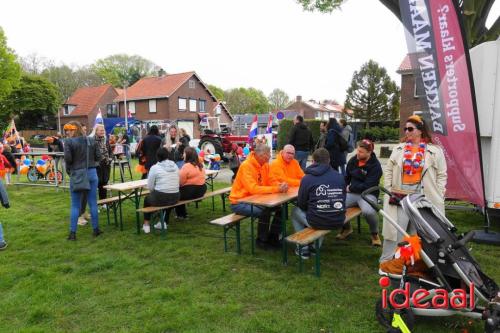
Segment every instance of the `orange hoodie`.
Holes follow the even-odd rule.
[[[229,198],[231,204],[237,204],[240,199],[256,194],[260,194],[279,193],[279,185],[271,185],[269,178],[269,164],[265,163],[262,167],[256,159],[253,152],[252,152],[244,162],[240,166],[237,174],[232,186],[231,192]]]
[[[301,168],[297,160],[293,159],[291,162],[287,163],[283,158],[280,151],[277,156],[276,160],[273,161],[270,166],[270,179],[271,183],[275,185],[281,183],[286,182],[289,186],[294,187],[299,187],[301,180],[304,176],[304,173]]]

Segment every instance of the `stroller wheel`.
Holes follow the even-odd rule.
[[[381,325],[387,329],[387,332],[394,333],[399,333],[402,331],[398,328],[392,326],[395,310],[389,305],[385,310],[382,306],[382,299],[379,299],[376,303],[376,307],[375,311],[377,320]],[[403,309],[399,311],[404,322],[410,331],[413,329],[415,320],[413,312],[409,309]]]

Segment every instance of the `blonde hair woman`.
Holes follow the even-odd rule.
[[[99,199],[105,199],[107,196],[107,190],[103,187],[108,184],[110,173],[111,162],[113,158],[112,148],[109,142],[106,138],[106,134],[104,125],[100,124],[96,125],[91,135],[94,138],[100,153],[100,157],[99,164],[96,169],[98,177],[98,187]]]

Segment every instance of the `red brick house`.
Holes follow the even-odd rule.
[[[285,110],[281,110],[283,111],[301,115],[306,119],[327,120],[330,118],[335,118],[337,119],[344,118],[348,120],[352,118],[352,110],[344,110],[344,106],[343,106],[332,101],[317,102],[313,100],[303,101],[301,96],[297,96],[295,101],[288,105]]]
[[[114,104],[114,100],[118,95],[117,91],[110,83],[96,87],[83,87],[76,90],[71,97],[66,100],[59,112],[61,123],[61,128],[70,121],[78,121],[90,128],[94,127],[94,122],[99,109],[101,110],[103,117],[115,114],[117,117],[116,105]]]
[[[124,101],[126,92],[127,108],[130,112],[132,116],[141,121],[176,121],[180,128],[184,128],[195,138],[199,138],[200,134],[200,120],[204,115],[215,116],[217,107],[221,105],[213,94],[209,90],[207,86],[198,76],[195,72],[185,72],[187,73],[172,74],[155,77],[150,77],[142,78],[113,100],[118,104],[119,115],[124,115]],[[225,106],[220,106],[221,118],[230,123],[231,117]]]
[[[401,74],[401,91],[400,114],[400,131],[402,135],[405,124],[404,120],[414,114],[419,114],[422,110],[420,98],[421,96],[425,96],[425,92],[422,87],[418,86],[414,75],[417,73],[415,65],[417,53],[406,55],[398,69],[397,73]]]

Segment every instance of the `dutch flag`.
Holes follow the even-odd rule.
[[[99,124],[103,124],[103,119],[102,114],[100,109],[99,107],[98,112],[95,119],[94,126],[94,127]]]
[[[272,132],[272,126],[273,116],[270,112],[269,117],[266,130],[266,134],[271,134]]]
[[[257,136],[258,134],[258,117],[259,116],[255,115],[250,128],[248,136],[248,140],[249,142],[253,140],[253,138]]]

